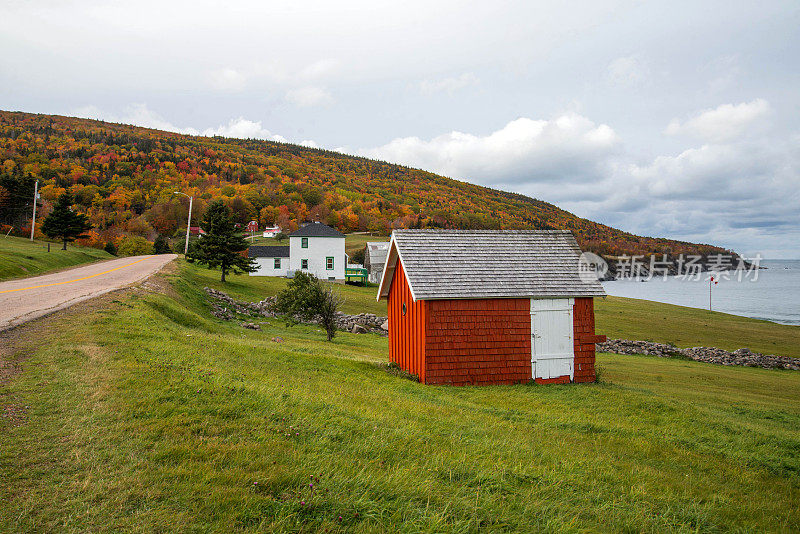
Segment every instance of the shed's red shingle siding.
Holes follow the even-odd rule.
[[[593,382],[595,378],[595,342],[601,337],[604,341],[605,336],[595,336],[595,327],[593,298],[589,297],[576,298],[573,309],[574,347],[575,358],[574,363],[574,382]]]
[[[425,383],[462,385],[473,384],[508,384],[529,381],[531,373],[530,299],[490,299],[462,300],[427,300],[427,316],[425,346]]]
[[[426,301],[413,301],[409,285],[401,262],[398,260],[389,291],[388,302],[389,337],[390,356],[391,360],[410,373],[419,375],[420,382],[425,383],[425,319]],[[402,314],[403,303],[406,307],[406,314]]]

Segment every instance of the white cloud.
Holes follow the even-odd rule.
[[[444,92],[450,95],[463,88],[478,84],[479,80],[472,72],[464,73],[457,77],[450,77],[432,81],[427,79],[420,82],[419,87],[420,92],[425,95],[431,95],[437,93]]]
[[[209,75],[209,80],[212,87],[219,90],[226,91],[240,91],[245,87],[246,81],[246,76],[237,70],[232,68],[224,68],[210,72]]]
[[[80,117],[133,125],[191,135],[214,136],[220,136],[236,138],[251,138],[283,142],[287,142],[286,138],[263,128],[261,121],[252,121],[241,117],[229,120],[227,124],[206,128],[202,131],[192,127],[178,127],[165,119],[142,103],[128,105],[121,114],[107,113],[96,106],[90,105],[72,110],[67,114]],[[303,143],[313,143],[313,141],[307,140]]]
[[[610,62],[607,68],[607,77],[612,84],[621,87],[630,87],[644,84],[650,80],[650,70],[648,65],[642,58],[637,55],[630,55],[632,56],[620,57]]]
[[[618,141],[616,133],[607,125],[598,125],[578,114],[568,113],[550,120],[517,119],[484,137],[456,131],[427,140],[416,137],[398,138],[380,147],[358,151],[363,155],[422,168],[450,176],[487,184],[517,184],[540,180],[560,180],[567,176],[588,180],[598,172],[597,163],[613,152]]]
[[[285,96],[287,101],[299,107],[307,107],[327,105],[333,103],[333,97],[326,89],[314,86],[307,86],[288,90]]]
[[[772,111],[769,103],[763,99],[755,99],[754,101],[737,104],[723,104],[714,109],[706,110],[683,122],[676,118],[671,121],[665,130],[665,134],[672,135],[687,134],[707,141],[718,142],[731,140],[740,136],[767,116]]]
[[[283,142],[288,141],[283,136],[275,134],[263,128],[261,122],[248,120],[240,116],[239,118],[230,120],[227,124],[219,126],[215,128],[207,128],[201,132],[203,136],[219,136],[237,138],[249,138],[269,140]]]
[[[107,112],[94,105],[83,106],[70,111],[69,114],[78,117],[101,120],[112,122],[137,125],[142,127],[168,131],[193,135],[198,135],[198,131],[192,128],[181,128],[174,125],[162,117],[157,113],[149,109],[145,103],[134,103],[126,106],[121,114],[116,114]]]

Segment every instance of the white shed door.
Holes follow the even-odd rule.
[[[574,377],[573,311],[574,299],[531,299],[531,327],[532,377],[546,379],[568,375],[572,381]]]

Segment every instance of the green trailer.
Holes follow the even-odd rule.
[[[346,267],[345,272],[345,282],[359,282],[366,287],[368,278],[368,271],[364,268]]]

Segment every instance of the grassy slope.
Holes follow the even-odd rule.
[[[255,301],[274,295],[286,286],[288,279],[277,277],[270,277],[239,275],[228,276],[226,283],[222,284],[219,280],[219,271],[213,271],[198,269],[192,272],[191,278],[192,282],[200,287],[211,287],[225,292],[237,299]],[[376,302],[377,286],[373,284],[366,287],[353,285],[334,284],[333,286],[345,300],[342,310],[347,313],[355,314],[365,312],[386,316],[386,301]]]
[[[609,297],[596,300],[596,328],[598,333],[606,334],[610,338],[620,338],[673,343],[682,348],[696,346],[714,346],[729,350],[745,347],[758,352],[796,357],[800,357],[800,327],[785,325],[728,314],[643,300],[618,297]]]
[[[596,299],[596,328],[598,333],[605,334],[609,337],[672,343],[682,348],[694,346],[714,346],[730,350],[746,347],[754,351],[796,357],[800,357],[800,327],[784,325],[727,314],[642,300],[619,297],[608,297],[604,299]],[[286,280],[280,278],[233,276],[227,284],[219,284],[217,271],[196,271],[192,278],[196,283],[222,290],[239,299],[258,300],[276,293],[285,286]],[[348,285],[338,287],[346,299],[344,311],[350,313],[370,312],[386,316],[386,302],[375,302],[376,286],[362,287]]]
[[[363,249],[367,242],[378,242],[389,241],[390,237],[388,236],[369,235],[359,234],[348,234],[346,237],[346,252],[348,255],[352,255],[360,249]]]
[[[386,338],[342,333],[329,345],[315,327],[284,328],[279,321],[267,320],[261,333],[211,319],[197,285],[206,273],[189,266],[186,279],[174,279],[179,297],[144,292],[114,302],[109,310],[92,312],[81,321],[53,318],[52,332],[60,334],[34,350],[22,376],[1,390],[0,402],[30,406],[27,424],[13,428],[0,417],[0,530],[114,531],[241,530],[465,531],[490,530],[793,530],[800,526],[800,373],[720,366],[636,356],[600,356],[604,383],[580,386],[514,386],[458,388],[424,386],[384,373],[370,362],[386,360]],[[269,341],[275,334],[286,338],[285,344]]]
[[[32,242],[27,239],[11,236],[7,237],[0,236],[0,280],[30,276],[41,274],[46,272],[105,259],[114,258],[105,251],[86,247],[68,246],[68,251],[62,251],[60,243],[51,243],[51,252],[47,253],[47,243],[39,241]]]

